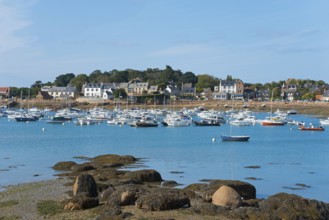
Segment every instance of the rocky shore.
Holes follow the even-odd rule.
[[[163,180],[160,173],[155,170],[147,169],[128,171],[127,168],[136,166],[139,160],[132,156],[102,155],[94,158],[85,158],[86,162],[79,164],[72,161],[59,162],[52,167],[61,172],[57,179],[8,187],[5,191],[0,192],[0,219],[119,219],[247,219],[328,219],[329,213],[329,204],[320,201],[307,199],[291,194],[281,193],[273,195],[265,199],[256,199],[256,187],[246,182],[231,180],[210,180],[206,183],[200,183],[192,184],[184,188],[175,188],[178,184],[174,181]]]

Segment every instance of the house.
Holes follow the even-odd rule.
[[[49,95],[48,91],[39,91],[37,95],[36,96],[36,100],[50,100],[54,98],[50,95]]]
[[[270,101],[270,91],[267,89],[261,89],[257,91],[256,92],[256,100],[261,101]]]
[[[98,98],[102,97],[103,90],[102,92],[103,83],[88,83],[84,84],[82,88],[84,96],[87,97],[98,97]]]
[[[324,91],[324,92],[322,96],[321,101],[329,102],[329,90],[328,90]]]
[[[216,100],[228,100],[228,93],[222,92],[214,92],[212,96],[213,99]]]
[[[180,97],[183,99],[194,99],[196,96],[196,89],[197,88],[193,87],[192,83],[182,83],[181,91],[180,93]]]
[[[113,97],[113,93],[116,88],[116,84],[112,83],[88,83],[84,84],[82,89],[85,97],[96,98],[108,99],[112,99]]]
[[[148,93],[150,94],[154,94],[158,92],[158,86],[157,85],[155,86],[150,86],[149,90],[148,88]]]
[[[226,93],[230,95],[226,97],[231,97],[231,99],[237,99],[242,100],[243,98],[244,85],[242,81],[238,79],[234,79],[236,80],[227,81],[229,80],[221,80],[219,86],[215,86],[214,89],[215,92],[220,93]]]
[[[138,82],[137,84],[136,82],[134,88],[133,93],[137,94],[141,94],[149,92],[148,91],[148,82],[144,83],[146,82]]]
[[[51,86],[43,86],[41,89],[42,92],[48,92],[50,90]]]
[[[245,100],[252,100],[256,98],[256,90],[249,87],[247,88],[245,88],[243,94]]]
[[[211,99],[213,98],[212,94],[213,94],[210,88],[204,88],[202,92],[200,94],[200,98],[203,99],[207,99],[205,100]]]
[[[49,88],[48,94],[55,98],[56,99],[73,99],[77,96],[77,92],[76,87],[69,86],[65,87],[59,87],[53,86]]]
[[[285,86],[283,85],[282,87],[284,88],[284,92],[282,90],[282,93],[286,93],[285,94],[286,98],[288,101],[292,101],[296,98],[293,97],[295,97],[297,93],[298,85],[294,84],[288,84]],[[281,94],[282,97],[284,97],[284,94]]]
[[[9,98],[10,92],[10,87],[0,87],[0,98]]]

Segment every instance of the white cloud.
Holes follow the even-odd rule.
[[[18,1],[0,0],[0,53],[2,53],[12,49],[20,48],[26,46],[27,42],[25,38],[19,35],[19,31],[29,27],[32,23],[24,18],[24,8],[30,4],[22,4],[21,5],[22,1]]]

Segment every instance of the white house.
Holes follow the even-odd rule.
[[[51,87],[46,89],[49,95],[50,95],[54,98],[61,99],[67,99],[71,98],[72,99],[76,97],[77,93],[76,87],[69,86],[65,87],[61,87],[51,86]]]
[[[231,99],[243,99],[243,95],[244,85],[242,81],[238,79],[234,79],[236,80],[228,81],[222,81],[221,79],[219,86],[215,86],[214,89],[215,93],[216,92],[213,97],[215,99],[227,99],[227,97],[231,97]],[[224,93],[229,94],[230,94],[230,96],[224,95]]]
[[[212,99],[213,98],[215,100],[227,100],[228,98],[228,94],[223,92],[214,92],[213,95]]]
[[[113,98],[113,93],[116,87],[117,86],[113,83],[87,83],[83,85],[83,93],[85,97],[100,98],[105,99],[109,99]]]

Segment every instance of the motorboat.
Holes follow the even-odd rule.
[[[198,121],[194,121],[194,124],[197,126],[219,126],[221,125],[219,121],[209,120],[202,120]]]

